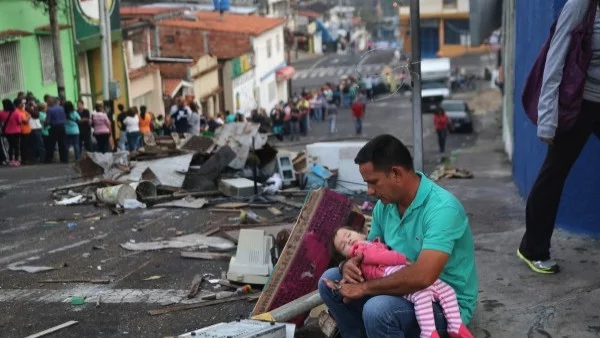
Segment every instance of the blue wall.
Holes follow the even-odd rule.
[[[521,101],[521,96],[526,78],[539,52],[540,48],[549,35],[549,29],[552,23],[559,13],[566,0],[516,0],[516,42],[515,59],[514,146],[513,173],[515,181],[521,194],[526,197],[530,190],[545,156],[546,148],[541,141],[537,139],[535,126],[529,121],[525,115]],[[600,236],[600,141],[593,135],[578,160],[573,167],[565,185],[557,220],[557,225],[568,230]]]

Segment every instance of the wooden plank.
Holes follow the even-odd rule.
[[[229,203],[224,203],[218,204],[214,206],[215,208],[224,209],[234,209],[245,208],[249,206],[249,204],[248,203],[240,202],[227,202]]]
[[[196,303],[194,304],[176,305],[148,311],[151,316],[160,315],[168,313],[181,311],[204,307],[221,304],[233,302],[243,300],[257,300],[260,296],[260,292],[255,294],[243,295],[241,296],[208,301]]]
[[[269,196],[268,198],[273,201],[292,207],[299,209],[301,209],[303,208],[303,204],[290,201],[288,201],[285,197],[281,196]]]
[[[78,321],[69,321],[62,324],[48,329],[26,337],[24,338],[36,338],[44,336],[48,334],[53,333],[67,327],[74,325],[78,323]]]
[[[228,209],[216,208],[212,208],[208,210],[211,212],[215,212],[232,213],[240,213],[240,210],[234,209]]]
[[[182,251],[181,253],[181,257],[186,258],[198,259],[209,260],[215,260],[230,261],[232,255],[228,254],[209,252],[192,252]]]

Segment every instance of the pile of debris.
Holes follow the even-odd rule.
[[[348,196],[367,190],[354,159],[364,142],[315,143],[307,146],[305,152],[295,153],[276,149],[268,143],[268,135],[258,133],[259,125],[250,123],[231,123],[219,129],[214,138],[193,136],[180,139],[176,136],[145,139],[146,147],[137,153],[87,153],[75,168],[86,181],[50,189],[55,205],[72,205],[91,204],[110,207],[118,215],[128,209],[147,208],[175,208],[206,209],[216,213],[232,213],[231,224],[208,225],[203,233],[184,234],[178,231],[168,238],[156,238],[149,242],[130,241],[119,245],[129,251],[180,250],[180,256],[185,259],[223,260],[228,262],[227,271],[220,277],[197,275],[191,283],[188,299],[150,311],[150,316],[242,300],[259,300],[253,312],[254,321],[267,320],[302,325],[310,310],[322,303],[316,291],[319,277],[332,264],[328,241],[335,229],[346,225],[366,232],[371,220],[361,210],[371,211],[373,204],[366,201],[360,209]],[[331,318],[322,317],[318,320],[331,328]],[[201,285],[206,282],[213,284],[212,290],[202,290]],[[304,197],[304,203],[295,202],[288,197]],[[266,210],[274,218],[266,217],[256,209]]]
[[[439,165],[430,175],[430,179],[434,181],[438,181],[445,178],[447,179],[451,178],[458,179],[470,179],[475,176],[469,171],[465,169],[457,168],[452,166],[446,165]]]

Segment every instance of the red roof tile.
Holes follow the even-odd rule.
[[[308,10],[298,10],[297,15],[299,16],[303,16],[311,18],[317,18],[321,17],[321,14],[314,11]]]
[[[182,7],[137,7],[120,7],[120,13],[121,17],[142,16],[152,16],[169,12],[178,11],[184,8]]]
[[[163,89],[164,93],[170,96],[172,95],[172,94],[183,80],[181,79],[177,79],[163,78]]]
[[[196,13],[198,20],[195,21],[182,19],[166,20],[159,23],[160,26],[169,26],[176,27],[193,28],[211,31],[218,31],[248,34],[253,36],[257,36],[285,23],[285,19],[277,19],[251,15],[244,15],[225,13],[222,21],[218,12],[212,12],[200,11]]]
[[[146,66],[136,69],[130,70],[129,72],[129,76],[130,80],[132,80],[151,73],[159,69],[155,64],[147,64]]]

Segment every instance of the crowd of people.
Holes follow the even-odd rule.
[[[294,93],[289,100],[280,102],[268,113],[264,108],[254,109],[247,115],[240,111],[234,112],[226,111],[215,116],[206,116],[195,100],[181,96],[177,97],[165,116],[156,116],[145,106],[125,108],[122,104],[118,104],[116,119],[112,113],[106,114],[103,102],[95,103],[92,111],[86,108],[83,99],[75,103],[46,94],[40,102],[32,93],[20,92],[15,99],[4,99],[0,116],[1,133],[0,164],[16,167],[26,164],[53,163],[57,152],[60,163],[67,163],[72,149],[74,160],[79,160],[83,151],[93,152],[136,151],[144,146],[144,138],[148,135],[164,136],[172,133],[213,136],[218,127],[226,123],[247,122],[259,123],[261,132],[272,133],[279,139],[299,140],[301,135],[305,136],[311,131],[311,121],[328,121],[329,134],[337,133],[338,108],[350,108],[356,125],[356,134],[360,135],[367,102],[373,99],[378,77],[367,76],[359,78],[348,77],[341,80],[339,84],[327,83],[321,87],[310,91],[303,89],[300,94]]]
[[[32,93],[20,92],[15,99],[3,99],[0,114],[0,164],[15,167],[27,164],[52,163],[57,152],[60,163],[68,163],[71,149],[75,160],[80,160],[82,151],[107,153],[118,150],[123,151],[136,151],[144,145],[144,136],[149,135],[166,135],[172,132],[187,133],[198,135],[202,132],[212,133],[218,126],[216,119],[206,120],[200,113],[196,104],[186,104],[182,98],[177,98],[167,118],[156,116],[145,106],[125,108],[122,104],[118,104],[118,114],[115,122],[113,114],[106,115],[103,102],[96,103],[92,111],[86,108],[83,99],[75,103],[46,94],[40,102]],[[115,135],[114,129],[119,129],[119,134]],[[114,142],[118,135],[118,143]]]

